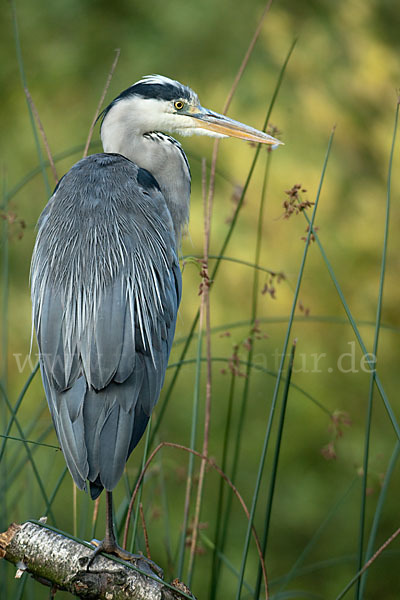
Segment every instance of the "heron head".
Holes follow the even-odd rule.
[[[158,75],[151,75],[142,79],[120,94],[102,113],[102,139],[104,136],[106,127],[129,127],[138,134],[156,131],[176,133],[183,135],[197,134],[218,137],[235,137],[249,141],[273,145],[283,144],[279,140],[263,132],[202,107],[196,93],[188,87],[174,80]]]

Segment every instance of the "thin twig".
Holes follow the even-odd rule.
[[[235,92],[244,72],[254,48],[256,42],[261,32],[265,18],[272,4],[272,0],[267,0],[266,4],[258,25],[253,36],[243,59],[224,105],[222,113],[225,115],[229,107]],[[220,140],[216,139],[214,143],[212,157],[210,175],[208,198],[208,211],[211,216],[212,210],[215,186],[216,166]]]
[[[37,110],[32,97],[30,93],[28,88],[24,85],[24,91],[28,102],[31,108],[37,123],[43,142],[47,155],[52,172],[55,182],[58,183],[58,178],[54,161],[52,156],[47,137],[45,132]]]
[[[129,504],[125,526],[123,541],[123,546],[125,549],[127,538],[129,524],[136,496],[144,478],[146,471],[157,453],[164,447],[169,447],[179,449],[190,453],[207,462],[224,480],[229,486],[237,498],[248,520],[250,515],[246,504],[237,488],[229,478],[215,462],[214,460],[201,454],[201,453],[182,445],[169,442],[161,442],[152,452],[146,462],[138,479]],[[265,566],[262,554],[260,542],[256,530],[252,524],[252,532],[255,542],[262,569],[265,588],[268,591],[267,576]],[[265,600],[268,600],[267,595]]]
[[[189,466],[186,482],[185,496],[183,514],[183,528],[182,526],[183,535],[185,535],[185,530],[187,530],[187,526],[189,515],[190,505],[190,501],[192,486],[192,472]],[[184,540],[182,540],[182,565],[183,567],[184,544]],[[126,521],[128,523],[128,516]]]
[[[380,547],[375,553],[365,564],[359,573],[358,576],[362,575],[371,565],[379,556],[400,534],[400,528],[398,528]]]
[[[147,558],[151,561],[151,556],[147,529],[144,515],[143,506],[142,502],[140,502],[139,507],[140,514],[142,525],[145,542]]]
[[[119,59],[120,53],[120,48],[115,49],[116,55],[114,60],[105,85],[102,95],[99,102],[90,128],[83,155],[83,158],[87,156],[89,148],[93,134],[94,128],[96,123],[107,92],[113,75]]]
[[[211,415],[211,374],[212,370],[211,351],[211,335],[210,312],[208,266],[208,256],[210,233],[210,225],[211,215],[209,211],[209,204],[207,201],[206,182],[206,163],[204,158],[202,161],[202,182],[204,221],[204,240],[202,273],[203,279],[200,312],[200,329],[202,326],[205,314],[206,330],[207,376],[204,430],[202,454],[204,457],[208,457],[209,434]],[[199,476],[194,517],[188,570],[189,574],[192,572],[194,561],[198,535],[198,530],[200,518],[201,504],[205,475],[206,459],[203,459],[200,465]]]
[[[268,0],[265,7],[257,27],[242,62],[238,71],[231,89],[229,93],[223,109],[223,114],[226,114],[235,92],[238,85],[249,60],[254,48],[256,42],[261,32],[264,20],[272,4],[272,0]]]
[[[361,570],[359,570],[353,578],[336,598],[336,600],[341,600],[347,593],[351,588],[359,579],[363,574],[387,547],[400,535],[400,528],[398,528],[380,547],[368,561],[364,565]]]

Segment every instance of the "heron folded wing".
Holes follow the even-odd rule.
[[[135,344],[135,318],[134,301],[127,301],[124,315],[123,338],[123,343],[119,359],[118,367],[113,380],[117,383],[123,383],[132,373],[135,362],[135,355],[136,351]]]
[[[85,441],[83,411],[83,405],[87,387],[85,379],[82,375],[69,390],[61,392],[48,385],[45,386],[47,398],[52,416],[56,426],[57,435],[68,467],[75,482],[80,489],[85,489],[89,470],[87,453]]]
[[[80,373],[80,362],[77,354],[76,341],[73,339],[66,343],[64,320],[64,304],[59,290],[55,289],[48,285],[44,289],[41,302],[34,298],[34,320],[41,360],[44,365],[51,384],[59,390],[67,389],[75,382]]]
[[[123,278],[119,276],[111,283],[99,291],[93,303],[92,310],[87,319],[80,343],[80,350],[85,372],[89,385],[98,390],[105,388],[112,380],[118,368],[123,344],[125,315],[125,300],[126,296]]]
[[[161,298],[161,308],[152,316],[151,343],[151,352],[137,353],[142,361],[144,369],[144,375],[139,400],[142,409],[145,415],[150,416],[155,405],[158,400],[163,383],[174,336],[177,315],[180,298],[181,275],[178,260],[175,256],[168,272],[164,273],[160,294]]]
[[[106,489],[111,490],[114,488],[121,477],[127,460],[134,424],[135,416],[134,411],[127,412],[123,409],[114,395],[107,391],[108,401],[110,404],[110,409],[103,425],[100,436],[100,443],[99,448],[100,452],[99,459],[101,467],[100,470],[100,478],[102,483]]]
[[[143,369],[136,373],[136,366],[134,371],[128,379],[120,384],[112,382],[103,390],[97,392],[89,388],[86,393],[83,409],[85,432],[85,440],[87,449],[89,468],[88,479],[92,482],[97,481],[108,489],[112,489],[121,475],[127,458],[132,448],[132,439],[137,444],[141,437],[148,420],[146,416],[144,426],[138,399],[142,387]]]

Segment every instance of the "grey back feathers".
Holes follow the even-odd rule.
[[[40,353],[41,370],[46,394],[60,444],[70,471],[78,487],[85,488],[87,479],[90,483],[92,496],[96,498],[103,488],[112,490],[121,476],[127,459],[143,433],[162,386],[173,339],[177,312],[181,294],[181,277],[177,255],[177,240],[187,216],[178,215],[178,226],[158,183],[150,173],[119,154],[97,154],[81,160],[62,178],[40,218],[31,269],[33,316]]]

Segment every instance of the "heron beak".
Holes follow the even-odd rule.
[[[272,145],[283,145],[283,142],[263,132],[222,115],[201,107],[192,107],[189,114],[192,117],[200,121],[198,127],[207,130],[226,136],[239,138],[247,141]]]

